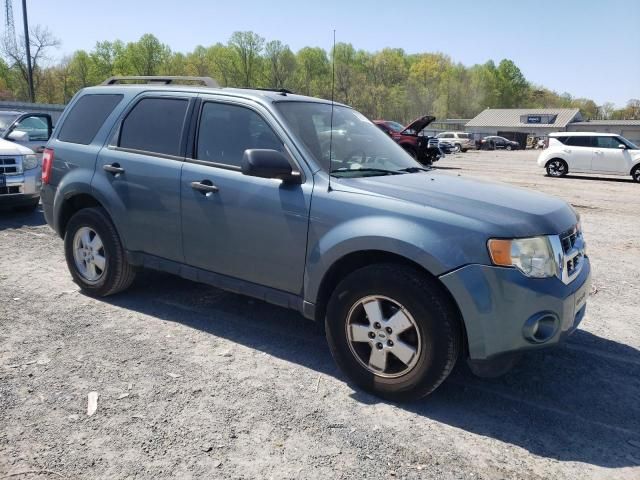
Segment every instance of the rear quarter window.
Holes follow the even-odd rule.
[[[72,107],[60,129],[58,136],[59,141],[86,145],[90,144],[93,140],[106,119],[123,98],[123,94],[88,94],[81,97]]]
[[[555,137],[550,137],[548,138],[552,138],[558,141],[563,144],[566,144],[567,142],[568,137],[566,136],[556,136],[558,137],[553,136]]]

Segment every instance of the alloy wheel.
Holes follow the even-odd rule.
[[[351,352],[362,366],[375,375],[386,378],[395,378],[405,375],[415,367],[420,356],[422,345],[417,324],[408,310],[398,302],[388,297],[373,295],[358,300],[351,308],[347,316],[346,333]]]
[[[86,226],[78,229],[74,235],[73,244],[73,252],[74,262],[77,270],[84,280],[93,284],[98,282],[104,274],[106,266],[106,260],[104,246],[102,240],[95,230]]]
[[[566,169],[564,164],[563,162],[559,160],[555,160],[555,161],[550,162],[547,167],[547,171],[550,176],[557,177],[561,176],[566,173]]]

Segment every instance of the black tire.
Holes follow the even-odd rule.
[[[549,160],[545,166],[546,171],[548,176],[555,177],[562,177],[568,174],[568,166],[566,162],[561,159],[555,158],[550,160]]]
[[[632,170],[631,174],[632,178],[635,182],[640,183],[640,165],[638,165]]]
[[[434,391],[447,377],[454,367],[461,347],[461,333],[457,310],[440,285],[436,280],[411,267],[394,264],[378,264],[361,268],[350,274],[339,283],[329,300],[325,322],[327,339],[333,356],[338,365],[354,384],[382,398],[397,401],[411,400],[423,397]],[[348,339],[347,331],[350,314],[362,299],[373,295],[387,297],[402,305],[414,320],[416,326],[410,333],[420,335],[420,350],[416,350],[415,364],[399,377],[386,378],[373,372],[362,363]],[[373,352],[374,344],[359,343],[367,352]],[[391,362],[396,362],[399,357],[391,356]]]
[[[125,252],[116,229],[106,211],[102,208],[87,208],[78,211],[72,216],[67,225],[64,240],[65,255],[68,267],[74,281],[87,295],[95,297],[103,297],[117,293],[128,288],[135,278],[136,271],[127,261]],[[83,227],[88,227],[97,233],[102,241],[105,261],[105,267],[99,279],[93,283],[87,281],[79,271],[74,259],[73,244],[76,232]]]
[[[460,144],[456,143],[454,146],[453,153],[458,153],[463,150]]]

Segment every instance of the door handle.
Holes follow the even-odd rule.
[[[113,174],[116,175],[116,176],[125,172],[124,168],[123,167],[122,169],[118,163],[113,163],[115,164],[107,164],[103,165],[103,169],[108,172]]]
[[[563,152],[566,153],[571,153],[571,150],[569,149],[564,149]]]
[[[201,182],[196,182],[198,181],[191,182],[191,187],[195,190],[199,191],[204,194],[208,196],[213,193],[217,193],[219,189],[208,180],[204,180]]]

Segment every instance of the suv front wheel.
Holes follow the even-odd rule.
[[[634,181],[640,183],[640,165],[638,165],[632,170],[631,175]]]
[[[456,311],[435,280],[410,267],[392,264],[380,264],[362,268],[350,274],[339,283],[332,295],[327,308],[326,329],[328,342],[333,356],[338,365],[356,385],[377,395],[392,400],[408,400],[423,397],[434,391],[449,374],[455,365],[460,347],[460,330]]]
[[[64,239],[65,255],[68,267],[75,283],[88,295],[96,297],[104,297],[118,292],[128,288],[135,278],[135,269],[127,262],[125,252],[116,229],[105,210],[101,208],[87,208],[76,212],[68,222]]]

